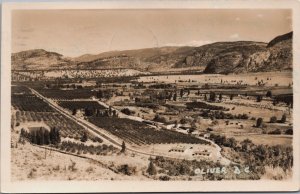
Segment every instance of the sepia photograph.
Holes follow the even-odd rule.
[[[299,122],[295,114],[294,93],[294,52],[295,28],[292,8],[232,8],[228,7],[183,9],[179,7],[169,8],[125,8],[84,8],[67,6],[54,8],[22,6],[9,10],[8,41],[4,41],[8,63],[0,65],[9,69],[5,85],[1,87],[9,98],[1,101],[1,120],[8,118],[6,128],[1,125],[1,134],[8,134],[5,142],[1,141],[1,147],[5,144],[9,169],[7,182],[14,184],[33,184],[57,182],[69,183],[82,182],[95,183],[108,182],[113,185],[118,182],[134,181],[138,184],[149,183],[148,190],[155,184],[176,183],[187,184],[191,182],[196,185],[208,182],[213,184],[231,181],[273,181],[287,184],[297,182],[295,152],[300,143],[295,138],[295,122]],[[299,183],[289,189],[299,189]]]

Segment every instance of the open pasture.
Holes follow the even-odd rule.
[[[191,84],[200,83],[216,84],[231,85],[235,85],[239,83],[242,85],[246,84],[249,85],[257,85],[259,80],[264,82],[266,86],[276,86],[274,85],[283,86],[287,86],[293,82],[292,77],[292,72],[286,71],[288,72],[261,72],[257,73],[237,74],[221,75],[223,74],[210,74],[188,75],[168,75],[146,76],[141,77],[137,80],[140,82],[163,82],[167,83],[184,82],[190,82]]]

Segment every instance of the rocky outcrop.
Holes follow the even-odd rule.
[[[115,51],[107,52],[96,55],[85,55],[75,58],[68,58],[56,53],[47,51],[40,49],[24,51],[12,54],[12,70],[32,70],[76,68],[77,69],[101,69],[128,68],[151,72],[187,70],[191,69],[195,70],[204,69],[204,73],[238,73],[247,72],[270,71],[285,70],[292,69],[292,39],[293,33],[292,32],[277,37],[267,43],[248,41],[226,42],[218,42],[197,47],[165,47],[120,51]]]

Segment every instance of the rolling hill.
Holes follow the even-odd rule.
[[[203,70],[204,73],[233,73],[248,72],[271,71],[292,69],[292,41],[293,33],[291,32],[286,34],[276,37],[268,43],[249,41],[223,42],[218,42],[197,47],[167,47],[149,48],[133,50],[115,51],[106,52],[95,55],[88,54],[73,58],[65,57],[60,54],[53,52],[49,52],[42,49],[30,50],[12,54],[12,70],[35,70],[58,69],[103,69],[128,68],[150,72],[171,71],[178,71],[190,69]]]
[[[68,67],[68,66],[73,64],[73,60],[71,58],[65,57],[63,55],[53,52],[49,52],[45,50],[41,49],[32,49],[34,50],[30,50],[22,51],[17,53],[13,53],[11,57],[12,65],[12,70],[38,70],[55,69],[59,69]]]

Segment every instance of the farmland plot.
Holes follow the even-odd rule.
[[[96,125],[129,142],[140,145],[141,144],[148,144],[165,143],[163,144],[172,143],[190,143],[197,144],[195,143],[204,144],[211,144],[204,140],[200,139],[177,132],[163,129],[157,130],[150,126],[146,124],[128,119],[122,118],[98,117],[90,117],[89,120],[92,123]]]
[[[71,120],[65,116],[57,112],[45,102],[41,99],[36,96],[29,91],[28,91],[26,87],[22,87],[18,86],[11,91],[13,91],[12,96],[12,105],[15,110],[16,125],[23,125],[27,123],[44,123],[51,128],[51,127],[55,127],[59,129],[62,137],[68,137],[75,138],[79,139],[84,133],[86,131],[82,126]],[[94,135],[88,133],[88,138],[95,138]],[[26,94],[23,94],[25,90]]]

